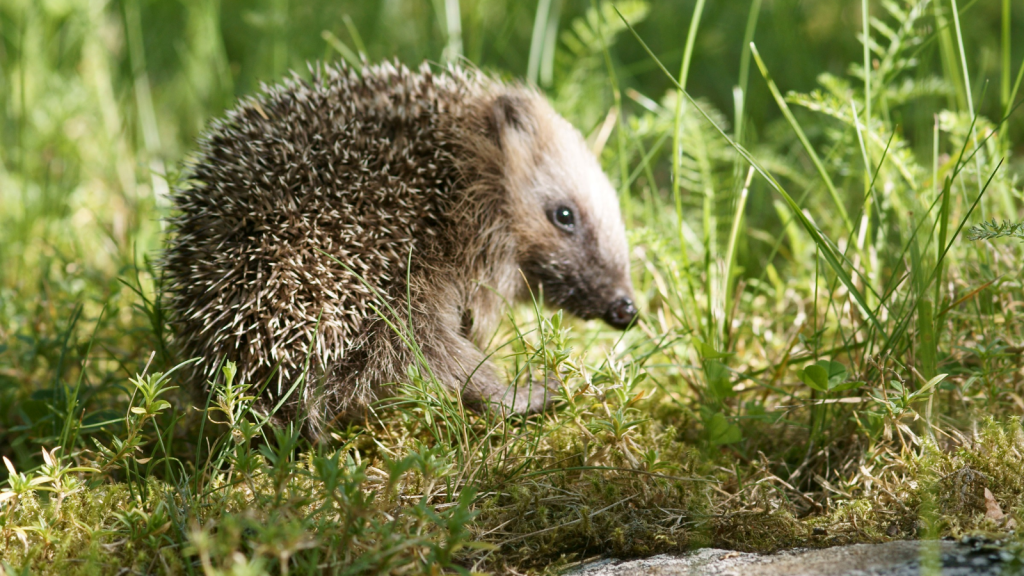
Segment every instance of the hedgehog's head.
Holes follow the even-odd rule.
[[[549,305],[565,309],[583,319],[602,318],[613,327],[624,329],[632,323],[637,313],[629,271],[628,248],[616,193],[578,131],[554,111],[542,96],[530,90],[512,88],[495,97],[491,106],[492,126],[501,149],[505,186],[509,199],[509,214],[517,249],[518,263],[534,291],[539,290]]]

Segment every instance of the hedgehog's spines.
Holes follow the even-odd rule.
[[[439,238],[453,183],[459,179],[458,117],[467,112],[465,98],[487,91],[485,77],[471,78],[451,68],[436,73],[424,65],[416,75],[398,63],[387,62],[358,71],[343,63],[309,66],[310,81],[293,74],[278,85],[262,85],[260,94],[243,99],[199,140],[199,152],[187,162],[187,185],[172,194],[179,213],[169,220],[174,236],[164,257],[171,306],[175,313],[177,343],[186,355],[204,355],[209,360],[197,368],[196,380],[213,380],[215,367],[226,357],[239,362],[239,380],[257,386],[280,363],[271,395],[281,395],[299,375],[317,318],[323,312],[311,370],[322,373],[327,365],[345,366],[345,360],[366,345],[367,319],[374,325],[365,286],[313,248],[330,249],[373,285],[402,284],[408,249],[428,255],[452,249],[420,245],[425,238]],[[370,398],[371,390],[338,390],[334,399],[326,398],[328,413],[345,406],[349,398]],[[443,269],[444,264],[425,261],[417,265],[426,271]],[[287,404],[292,412],[310,399]]]

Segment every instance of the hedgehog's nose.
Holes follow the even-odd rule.
[[[622,297],[612,302],[603,319],[612,327],[623,330],[629,327],[634,320],[638,312],[632,300],[627,297]]]

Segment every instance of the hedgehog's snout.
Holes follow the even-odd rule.
[[[603,317],[606,323],[617,329],[624,330],[632,324],[638,313],[634,303],[629,297],[622,297],[613,301]]]

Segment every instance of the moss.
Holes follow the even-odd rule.
[[[1006,514],[1024,519],[1021,352],[1024,325],[1015,318],[1024,297],[1019,244],[969,244],[953,234],[957,224],[974,218],[958,200],[928,209],[933,184],[950,179],[943,201],[973,188],[977,169],[994,176],[984,210],[998,218],[1020,200],[1013,170],[995,165],[1013,152],[1014,128],[991,140],[965,165],[954,158],[997,127],[985,118],[931,108],[957,80],[919,79],[942,71],[897,51],[929,42],[934,28],[924,20],[904,26],[908,3],[883,3],[874,14],[901,38],[873,37],[895,56],[879,63],[875,95],[899,92],[899,107],[869,117],[863,152],[848,110],[866,110],[859,79],[825,75],[814,94],[789,94],[789,103],[811,109],[799,119],[844,192],[848,209],[872,208],[854,250],[846,222],[812,186],[821,176],[786,127],[761,126],[749,142],[790,193],[810,189],[798,206],[773,205],[763,179],[753,180],[746,212],[738,212],[744,161],[692,106],[680,107],[657,76],[632,77],[621,120],[622,146],[604,146],[603,160],[637,177],[624,184],[637,303],[645,312],[638,328],[622,334],[529,308],[515,310],[490,349],[507,375],[556,383],[563,405],[549,414],[510,418],[472,414],[416,391],[313,444],[273,426],[259,426],[243,400],[212,399],[223,411],[210,420],[187,393],[167,393],[168,407],[155,400],[152,373],[175,368],[157,271],[132,261],[134,249],[110,262],[112,231],[129,228],[115,245],[149,251],[158,248],[157,213],[148,193],[126,195],[113,182],[151,182],[144,150],[133,151],[132,130],[69,141],[109,170],[88,173],[88,203],[0,211],[1,229],[15,234],[0,249],[12,262],[0,274],[0,453],[19,468],[3,486],[22,495],[0,499],[0,566],[46,574],[111,574],[116,569],[175,574],[312,573],[343,568],[353,573],[483,570],[516,572],[548,570],[593,555],[639,556],[709,546],[754,551],[972,533],[1005,534],[1011,522],[987,517],[986,489]],[[4,14],[29,31],[59,31],[66,50],[43,51],[27,68],[14,44],[8,72],[58,95],[84,86],[79,71],[108,69],[103,51],[76,47],[110,45],[104,20],[125,15],[72,7],[72,19],[22,1]],[[604,21],[604,35],[622,29],[616,13],[588,14],[585,1],[563,21],[573,40],[572,58],[555,57],[552,96],[577,125],[600,126],[612,98],[577,98],[607,88],[601,35],[576,34]],[[88,165],[21,119],[25,106],[6,106],[7,127],[25,127],[25,166],[5,165],[3,190],[47,190],[45,197],[82,189],[75,172]],[[930,321],[924,309],[940,241],[943,233],[947,250]],[[704,226],[736,215],[734,252],[722,253],[724,236]],[[836,256],[854,283],[843,287],[825,258],[832,247],[851,250]],[[937,114],[939,173],[933,174],[931,147],[919,158],[920,143],[931,143]],[[38,452],[58,445],[62,480]],[[91,215],[106,225],[66,226],[68,216]],[[690,209],[702,190],[716,192],[706,211]],[[813,218],[816,230],[786,223],[803,210]],[[112,85],[132,85],[133,67],[121,66]],[[949,373],[936,388],[922,390],[933,369]],[[50,108],[54,118],[69,120],[83,111]],[[869,205],[850,204],[875,182]],[[679,163],[665,154],[677,139],[683,154]],[[878,320],[853,298],[860,289]],[[812,362],[827,371],[823,380],[806,371]],[[512,12],[483,20],[513,24]],[[676,215],[672,182],[686,211]],[[701,102],[720,124],[727,118]]]

